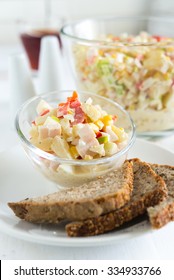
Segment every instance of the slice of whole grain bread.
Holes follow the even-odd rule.
[[[162,227],[171,221],[174,221],[174,166],[152,164],[151,167],[158,175],[162,177],[165,182],[168,189],[168,196],[166,200],[157,205],[153,207],[149,207],[147,210],[150,222],[153,228],[158,229]]]
[[[108,174],[81,186],[67,189],[46,196],[23,200],[19,202],[14,202],[8,203],[9,207],[13,210],[17,217],[33,223],[57,223],[62,220],[66,219],[73,220],[81,220],[98,216],[122,207],[130,198],[133,187],[133,169],[132,164],[126,160],[122,167],[116,170],[109,172]]]
[[[68,235],[72,237],[83,236],[89,236],[101,234],[112,230],[131,220],[136,217],[145,213],[147,208],[155,205],[159,203],[165,199],[167,195],[167,189],[163,179],[154,172],[146,162],[142,162],[138,159],[131,160],[133,165],[134,177],[133,188],[133,192],[130,201],[125,205],[119,209],[92,219],[87,219],[83,221],[73,222],[66,225],[66,231]]]

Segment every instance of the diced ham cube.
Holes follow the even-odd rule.
[[[55,154],[61,158],[64,158],[71,159],[72,157],[69,150],[69,146],[65,139],[63,139],[59,136],[56,136],[53,140],[51,147],[54,152],[55,152]]]
[[[80,101],[77,99],[73,101],[70,103],[70,108],[73,108],[71,109],[76,108],[81,106],[81,105]]]
[[[38,126],[44,124],[44,123],[46,120],[48,116],[48,114],[45,115],[36,117],[35,121],[35,125]]]
[[[105,156],[105,153],[104,144],[102,144],[100,145],[94,146],[90,148],[90,151],[94,152],[95,154],[99,154],[101,156]]]
[[[65,103],[60,106],[61,105],[59,105],[57,113],[57,116],[58,118],[63,116],[67,114],[68,114],[69,104],[70,103]]]
[[[79,107],[75,108],[74,122],[73,120],[72,125],[75,125],[79,123],[83,123],[85,119],[85,114],[82,109],[81,107]]]
[[[39,138],[40,140],[45,139],[49,137],[53,138],[58,135],[61,135],[61,127],[59,123],[54,123],[56,124],[52,124],[40,126],[38,128]]]
[[[84,124],[79,128],[78,132],[78,136],[79,134],[80,139],[77,146],[77,150],[81,157],[84,158],[86,154],[87,155],[89,154],[93,151],[90,151],[90,148],[95,146],[95,147],[99,146],[99,143],[93,130],[89,124]]]
[[[49,131],[48,133],[49,137],[52,137],[53,138],[57,135],[61,135],[61,127],[58,123],[58,125],[51,125],[48,127]]]
[[[93,130],[89,124],[83,124],[83,126],[79,129],[78,134],[81,140],[82,140],[87,144],[85,145],[91,146],[95,146],[99,145],[97,138],[96,140],[96,135]]]

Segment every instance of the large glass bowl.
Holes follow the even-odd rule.
[[[136,17],[121,18],[115,17],[101,17],[99,18],[82,20],[65,25],[61,30],[61,34],[68,59],[72,67],[77,86],[82,90],[87,90],[109,98],[123,106],[131,115],[137,127],[137,134],[142,135],[147,135],[161,136],[173,133],[174,125],[174,23],[174,18]]]
[[[99,105],[110,114],[118,115],[117,126],[124,128],[128,135],[127,145],[117,153],[110,157],[105,157],[98,159],[88,160],[78,160],[64,159],[44,151],[31,144],[29,132],[31,127],[31,124],[37,115],[36,111],[36,107],[41,99],[43,99],[56,108],[58,104],[65,101],[67,97],[71,96],[72,91],[57,91],[48,94],[32,98],[22,105],[17,114],[15,122],[16,131],[28,156],[36,168],[52,181],[56,182],[59,187],[64,187],[77,186],[90,180],[106,173],[110,170],[120,167],[127,157],[128,152],[135,140],[135,127],[133,122],[128,113],[119,105],[105,98],[86,92],[78,92],[79,98],[82,102],[86,101],[90,96],[93,100],[93,103]]]

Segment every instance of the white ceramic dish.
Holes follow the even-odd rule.
[[[19,145],[10,150],[2,153],[1,152],[0,161],[0,230],[14,237],[29,241],[48,245],[73,247],[86,246],[96,246],[115,243],[137,237],[150,232],[151,230],[149,223],[145,220],[141,221],[118,230],[113,231],[109,233],[93,237],[79,238],[71,238],[67,237],[64,229],[64,225],[50,226],[45,226],[35,225],[19,220],[7,206],[7,202],[12,201],[17,201],[29,197],[38,196],[49,192],[53,192],[57,190],[56,186],[45,178],[36,170],[32,167],[23,150]],[[152,143],[137,139],[135,144],[128,157],[138,157],[148,162],[174,165],[174,154]]]

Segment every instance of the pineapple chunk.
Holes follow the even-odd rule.
[[[100,131],[104,126],[104,123],[100,120],[99,120],[95,122],[95,126],[96,124],[99,128]]]
[[[165,108],[173,108],[174,106],[174,90],[172,90],[170,91],[164,95],[162,99],[163,105]]]
[[[89,150],[100,155],[101,156],[105,156],[105,153],[104,144],[102,144],[100,145],[91,147]]]
[[[84,126],[82,125],[84,124],[79,123],[81,124],[74,125],[72,128],[72,134],[74,138],[78,137],[79,136],[78,133],[79,129]]]
[[[115,126],[112,126],[112,131],[117,135],[119,143],[120,142],[125,141],[127,139],[127,135],[124,130],[123,128],[119,128]]]
[[[94,122],[101,118],[101,113],[96,107],[91,104],[83,103],[82,105],[82,109],[89,118]]]
[[[36,117],[35,122],[36,126],[43,125],[47,118],[49,114],[48,112],[48,114],[41,116]]]
[[[60,123],[62,130],[65,135],[70,136],[72,135],[72,127],[70,127],[70,124],[68,119],[62,118],[61,120],[60,118]]]
[[[41,140],[40,140],[37,138],[31,138],[31,143],[37,147],[45,151],[46,152],[50,152],[52,151],[51,147],[53,139],[53,138],[48,137],[48,138]]]
[[[118,148],[116,143],[110,142],[108,142],[104,144],[105,155],[108,156],[110,156],[118,152]]]
[[[152,50],[148,53],[148,57],[144,60],[144,67],[148,69],[148,70],[152,70],[161,68],[163,66],[165,57],[163,52],[160,50]]]
[[[70,148],[70,152],[72,156],[74,159],[78,158],[79,154],[75,146],[71,146]]]
[[[56,136],[53,140],[51,147],[54,152],[55,152],[55,154],[61,158],[73,159],[72,158],[72,157],[69,150],[69,146],[67,142],[59,136]]]
[[[84,160],[90,160],[94,158],[90,155],[85,155]]]
[[[90,127],[92,128],[95,133],[99,131],[99,127],[93,123],[89,123]]]
[[[30,133],[31,138],[37,138],[38,136],[38,130],[37,126],[33,125],[29,133]]]
[[[119,139],[116,133],[113,131],[111,126],[106,126],[106,129],[105,130],[108,135],[109,135],[110,139],[110,141],[114,142],[118,140]]]
[[[38,137],[39,141],[43,141],[41,140],[45,139],[49,137],[49,131],[47,127],[43,125],[44,126],[39,126],[38,129],[38,133],[39,133]]]

